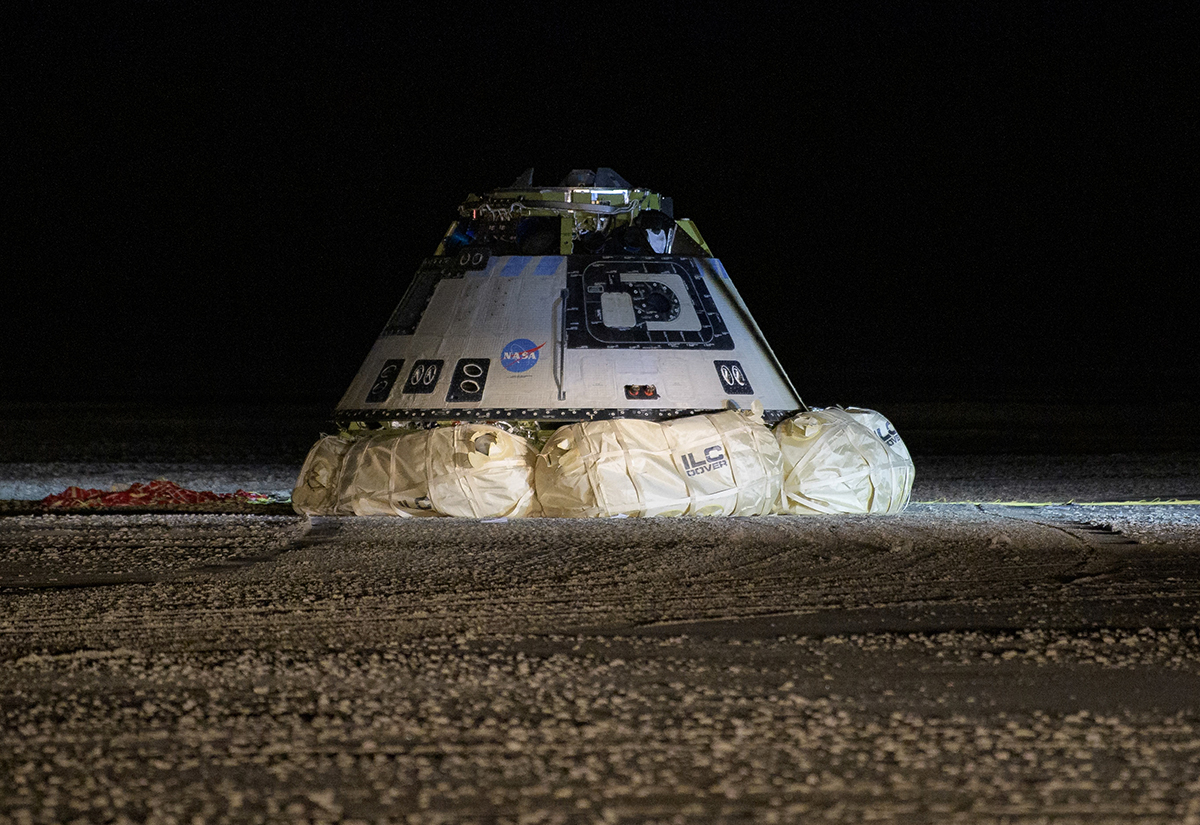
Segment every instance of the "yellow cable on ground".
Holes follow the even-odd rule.
[[[942,504],[981,506],[1037,507],[1072,506],[1140,506],[1163,505],[1200,505],[1200,500],[1174,499],[1153,499],[1133,501],[1082,501],[1070,500],[1063,502],[986,501],[923,501],[911,502],[915,504],[931,505]]]

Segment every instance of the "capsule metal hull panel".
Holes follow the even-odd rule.
[[[483,250],[466,250],[456,257],[427,258],[339,404],[336,416],[342,421],[536,418],[563,420],[621,416],[663,418],[760,401],[769,413],[786,414],[802,405],[718,259],[666,256],[491,256]]]

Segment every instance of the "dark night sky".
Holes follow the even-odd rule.
[[[700,3],[619,8],[563,3],[557,12],[502,4],[415,11],[413,4],[222,5],[146,2],[106,8],[22,3],[10,24],[7,116],[10,277],[4,300],[0,381],[8,399],[301,399],[337,401],[424,256],[431,253],[465,194],[507,184],[529,165],[542,183],[555,183],[572,167],[610,166],[632,182],[673,196],[677,215],[693,218],[724,263],[806,401],[817,404],[944,399],[1196,399],[1200,383],[1193,340],[1197,194],[1195,50],[1182,4],[1159,3],[1152,12],[1094,3],[847,4],[788,12],[780,5]]]

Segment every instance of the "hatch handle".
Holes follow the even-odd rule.
[[[565,373],[566,338],[566,324],[568,291],[565,287],[560,293],[560,302],[561,310],[560,315],[558,349],[558,360],[556,374],[556,382],[558,389],[558,401],[566,400],[564,383]]]

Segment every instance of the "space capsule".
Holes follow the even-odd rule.
[[[433,254],[426,258],[334,411],[342,431],[421,427],[458,422],[505,422],[528,432],[545,432],[573,422],[625,418],[660,421],[760,403],[766,424],[773,424],[804,406],[726,272],[692,221],[674,217],[671,199],[628,183],[611,169],[575,170],[556,186],[535,186],[530,168],[510,186],[467,197]]]

